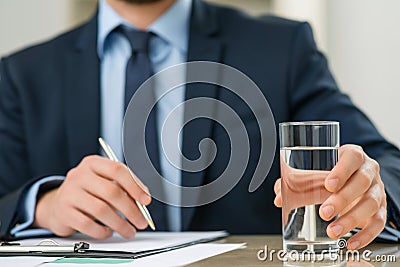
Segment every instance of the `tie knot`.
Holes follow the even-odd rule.
[[[133,29],[127,29],[123,27],[119,27],[119,31],[124,34],[130,43],[130,44],[132,48],[133,52],[143,52],[147,53],[149,44],[149,41],[153,34],[151,32],[141,31]]]

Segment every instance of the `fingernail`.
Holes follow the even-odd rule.
[[[130,231],[128,234],[128,238],[131,239],[133,239],[135,237],[136,233],[134,231]]]
[[[338,179],[334,178],[330,179],[328,179],[327,184],[330,190],[336,190],[337,187],[339,182]]]
[[[333,206],[329,205],[327,206],[326,206],[322,208],[323,214],[324,214],[326,218],[328,218],[332,217],[333,213],[334,215],[334,210]]]
[[[150,200],[150,196],[146,194],[142,194],[140,197],[140,202],[143,204],[148,203]]]
[[[351,250],[355,250],[356,249],[360,246],[360,242],[358,241],[352,241],[351,243],[350,241],[349,247]]]
[[[141,230],[146,228],[148,224],[146,220],[143,216],[139,216],[136,221],[135,224],[135,226],[136,228]]]
[[[340,225],[336,225],[331,228],[332,232],[336,235],[334,236],[340,236],[343,231],[343,227]]]

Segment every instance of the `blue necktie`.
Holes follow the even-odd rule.
[[[124,34],[130,42],[132,49],[132,54],[127,64],[126,71],[125,98],[125,111],[128,106],[129,102],[136,91],[153,73],[148,51],[149,49],[149,40],[156,36],[152,33],[119,27],[118,30]],[[156,118],[156,106],[150,114],[146,125],[145,138],[147,151],[153,165],[158,172],[160,172],[160,167],[158,146]],[[158,230],[167,230],[167,223],[165,215],[165,205],[154,199],[153,200],[149,207],[152,216]],[[145,183],[147,178],[152,173],[142,169],[139,166],[130,166],[138,177]],[[155,100],[154,90],[148,90],[141,101],[141,105],[151,105]],[[132,162],[140,162],[144,157],[144,155],[134,155],[136,159]],[[139,143],[141,133],[137,133],[136,137]],[[130,112],[135,112],[135,107],[130,107]]]

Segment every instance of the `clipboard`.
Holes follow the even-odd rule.
[[[171,246],[160,248],[133,252],[125,251],[95,250],[90,249],[90,244],[85,242],[80,242],[70,245],[63,245],[51,240],[44,240],[36,245],[22,245],[18,243],[0,242],[0,257],[25,256],[56,257],[79,258],[105,258],[128,259],[137,259],[158,254],[183,248],[198,244],[205,243],[217,240],[224,237],[215,237],[211,238],[207,238]]]

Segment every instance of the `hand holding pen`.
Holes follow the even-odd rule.
[[[148,225],[149,216],[144,217],[141,208],[151,203],[151,197],[145,186],[141,185],[139,179],[133,179],[132,174],[128,167],[122,163],[99,156],[94,155],[83,158],[79,165],[69,171],[65,179],[60,186],[45,193],[38,199],[33,226],[48,229],[58,236],[68,236],[78,231],[94,238],[103,239],[111,236],[114,230],[124,237],[128,239],[135,237],[136,229],[145,229]],[[121,217],[118,213],[119,211],[126,219]]]
[[[139,201],[135,200],[135,202],[137,206],[148,223],[150,227],[153,231],[155,230],[155,226],[150,214],[145,205],[142,205]],[[109,159],[115,161],[115,162],[119,162],[119,161],[112,149],[104,140],[104,139],[100,137],[99,139],[99,143]],[[143,188],[145,187],[141,182],[133,173],[129,168],[127,165],[127,169],[130,171],[131,177],[137,184]]]

